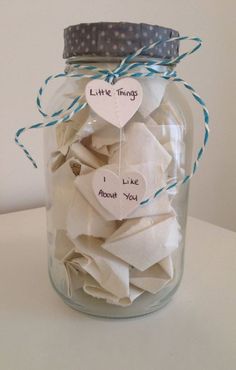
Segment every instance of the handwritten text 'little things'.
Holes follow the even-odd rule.
[[[138,91],[136,90],[127,90],[121,87],[113,91],[109,89],[104,88],[92,89],[92,87],[89,91],[89,95],[92,96],[106,96],[110,97],[114,96],[111,94],[115,93],[119,96],[125,96],[130,97],[130,101],[134,101],[138,95]]]

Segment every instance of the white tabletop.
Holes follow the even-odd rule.
[[[0,266],[0,369],[7,370],[146,370],[235,370],[236,364],[236,233],[193,218],[189,218],[186,248],[185,271],[181,286],[170,303],[158,312],[140,318],[121,320],[99,319],[77,312],[66,306],[51,288],[47,273],[47,264],[45,214],[44,208],[10,214],[0,215],[1,260]]]

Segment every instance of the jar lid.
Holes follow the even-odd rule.
[[[64,31],[64,47],[63,58],[67,59],[67,58],[79,56],[97,56],[124,57],[135,52],[137,50],[142,47],[157,41],[165,41],[173,37],[178,37],[179,33],[172,29],[159,26],[142,23],[114,22],[99,22],[97,23],[83,23],[67,27]],[[170,59],[178,56],[179,46],[179,40],[167,43],[164,42],[141,54],[144,56],[164,59]]]

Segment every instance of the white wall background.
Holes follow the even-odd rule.
[[[147,0],[143,1],[133,0],[118,1],[112,0],[49,0],[0,0],[0,39],[1,61],[0,115],[1,123],[0,148],[0,213],[38,206],[44,204],[44,187],[42,149],[42,132],[36,130],[24,135],[23,140],[39,164],[39,169],[36,171],[14,143],[13,139],[16,129],[40,120],[34,102],[37,91],[46,75],[63,70],[62,50],[63,46],[63,27],[82,22],[105,21],[122,21],[145,22],[175,28],[183,35],[198,35],[205,40],[204,46],[199,52],[187,60],[178,68],[181,75],[194,86],[207,102],[211,115],[211,136],[208,148],[199,170],[192,182],[190,198],[190,214],[229,229],[236,230],[236,169],[235,160],[236,156],[235,87],[235,70],[236,66],[235,45],[235,24],[236,4],[235,0],[189,0],[167,1]],[[199,145],[201,130],[196,130],[196,141]]]

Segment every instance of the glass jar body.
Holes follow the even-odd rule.
[[[53,286],[66,303],[76,309],[94,315],[109,317],[130,317],[142,315],[154,311],[167,303],[175,292],[182,278],[188,195],[188,183],[154,195],[166,183],[172,183],[190,173],[193,134],[191,113],[185,100],[176,86],[172,83],[155,76],[151,78],[138,78],[143,90],[143,100],[137,112],[121,130],[104,120],[88,106],[73,116],[70,121],[59,124],[45,130],[45,160],[47,187],[47,211],[49,258],[49,275]],[[121,219],[110,214],[109,210],[94,196],[93,185],[94,174],[100,169],[107,169],[121,177],[121,173],[139,173],[145,180],[146,187],[143,199],[148,202],[137,207]],[[69,104],[75,96],[82,95],[90,78],[77,79],[68,77],[51,102],[51,111],[58,111]],[[104,69],[113,70],[116,66],[115,61],[105,60],[101,61],[91,60],[92,64]],[[66,68],[72,73],[79,73],[73,63]],[[159,67],[163,72],[167,67]]]

